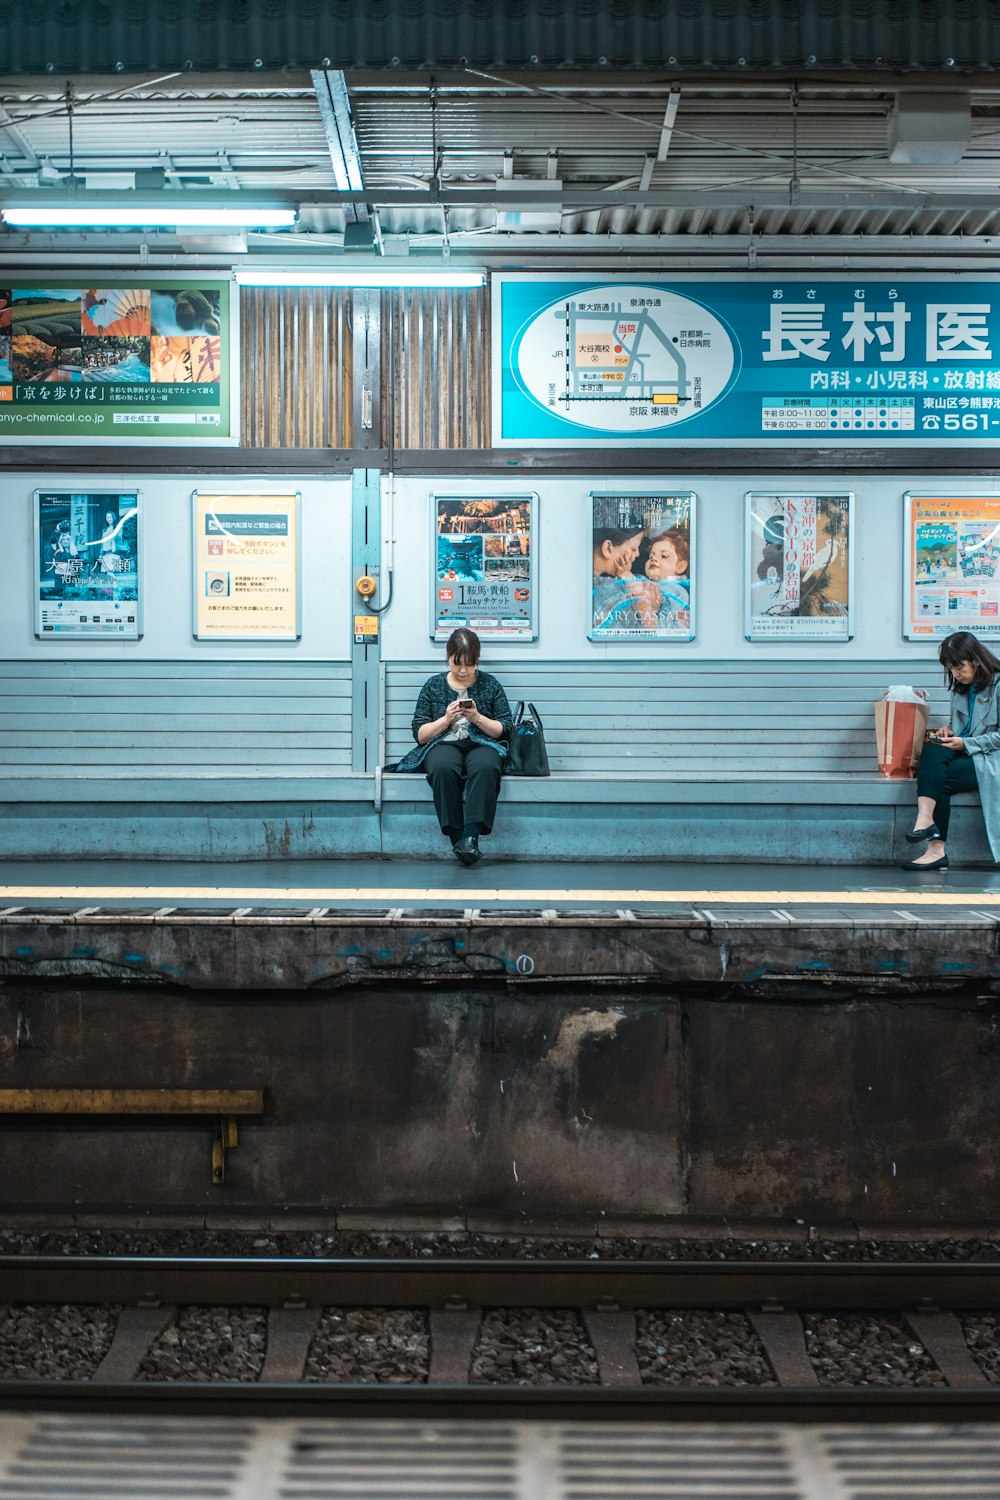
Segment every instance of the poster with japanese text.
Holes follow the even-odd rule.
[[[588,447],[704,446],[900,448],[1000,444],[1000,278],[943,272],[931,279],[881,274],[847,278],[763,272],[753,276],[720,273],[708,281],[697,278],[560,277],[517,273],[493,275],[493,445]]]
[[[44,641],[70,638],[138,640],[142,634],[141,548],[141,495],[139,489],[77,492],[56,490],[34,491],[35,635]]]
[[[0,289],[0,442],[22,444],[64,444],[96,441],[156,445],[175,443],[232,444],[238,443],[235,290],[229,280],[190,274],[120,282],[91,274],[15,283],[8,279]]]
[[[746,495],[746,531],[745,632],[747,640],[849,641],[853,636],[853,495],[776,494],[753,492]]]
[[[692,640],[695,633],[693,582],[694,534],[694,495],[690,492],[671,494],[609,494],[592,492],[592,575],[588,638],[595,641]]]
[[[445,640],[458,627],[472,628],[482,639],[533,640],[537,634],[534,527],[538,495],[522,494],[502,496],[433,496],[433,573],[431,631],[433,640]]]
[[[905,565],[903,635],[907,640],[940,639],[960,629],[987,636],[1000,636],[1000,496],[932,496],[905,494]]]
[[[194,636],[204,640],[297,640],[301,634],[300,557],[300,493],[234,494],[193,492],[194,541]]]

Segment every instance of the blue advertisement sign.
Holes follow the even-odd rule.
[[[645,279],[544,277],[512,274],[493,277],[493,400],[495,445],[637,447],[676,443],[686,446],[984,446],[1000,444],[1000,279],[941,275],[932,280],[881,275],[839,280],[802,276]]]

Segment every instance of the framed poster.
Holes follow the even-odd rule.
[[[750,278],[741,273],[577,276],[562,273],[495,273],[492,278],[493,445],[558,447],[753,447],[756,452],[807,447],[887,448],[997,446],[1000,442],[1000,277],[944,271],[932,277],[882,272],[833,276],[765,269]]]
[[[538,498],[534,492],[500,496],[432,495],[432,566],[431,639],[445,642],[453,630],[462,626],[473,630],[484,640],[533,640],[537,638],[537,603],[535,549],[535,526]]]
[[[690,641],[695,635],[694,584],[694,523],[695,497],[693,493],[608,494],[591,492],[593,561],[589,613],[588,638],[593,641],[626,640],[637,641],[668,640]]]
[[[853,495],[778,494],[751,492],[746,495],[745,553],[745,636],[749,640],[849,641],[853,635]]]
[[[198,640],[297,640],[301,635],[300,561],[301,557],[301,493],[229,493],[194,491],[193,496],[193,534],[194,581],[193,633]]]
[[[191,273],[117,281],[93,270],[76,275],[16,282],[6,278],[0,288],[0,440],[15,444],[141,443],[145,445],[235,444],[239,441],[236,290],[230,279]]]
[[[905,547],[903,637],[909,640],[942,638],[959,629],[987,636],[1000,636],[1000,495],[959,497],[916,495],[908,491],[904,496],[905,520]]]
[[[142,558],[141,491],[134,489],[77,491],[35,490],[34,495],[35,636],[43,640],[72,638],[138,640],[142,634]]]

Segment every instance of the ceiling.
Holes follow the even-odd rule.
[[[249,192],[297,205],[294,230],[181,238],[173,231],[24,232],[0,227],[0,262],[164,263],[245,264],[266,256],[284,265],[363,254],[501,265],[604,264],[611,255],[678,266],[859,264],[1000,267],[1000,74],[981,60],[1000,34],[997,0],[926,0],[793,4],[786,0],[674,0],[674,31],[658,33],[660,45],[688,48],[655,68],[638,66],[643,25],[665,7],[642,0],[578,1],[577,33],[546,34],[546,52],[577,59],[583,34],[591,51],[623,34],[625,66],[613,67],[603,53],[588,66],[549,68],[515,55],[487,0],[439,0],[425,8],[422,33],[400,30],[408,55],[446,55],[444,64],[406,67],[395,53],[385,67],[273,66],[270,53],[240,72],[234,37],[221,23],[211,67],[201,71],[149,45],[142,75],[90,70],[108,54],[138,47],[124,22],[142,11],[189,13],[196,0],[165,0],[150,9],[122,0],[94,0],[109,24],[71,75],[40,59],[67,44],[52,15],[69,31],[87,8],[71,3],[43,7],[46,27],[32,35],[22,0],[9,0],[5,58],[40,71],[0,76],[0,202],[40,191],[153,190],[233,199]],[[361,24],[358,5],[291,0],[266,12],[288,20],[335,9]],[[219,1],[215,17],[265,15],[265,0]],[[373,27],[351,55],[362,60],[376,51]],[[793,52],[809,45],[826,49],[789,64]],[[529,12],[517,4],[511,24],[524,30]],[[553,20],[562,0],[529,13]],[[449,12],[454,35],[446,48],[440,38]],[[757,49],[748,57],[730,55],[740,45]],[[473,62],[454,58],[463,41]],[[961,53],[978,43],[980,62]]]

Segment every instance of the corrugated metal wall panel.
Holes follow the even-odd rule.
[[[490,408],[489,373],[489,296],[486,291],[397,292],[384,297],[382,358],[384,443],[388,443],[390,421],[394,448],[476,448],[489,446]]]
[[[249,447],[351,447],[353,439],[352,396],[352,342],[349,311],[351,293],[320,289],[287,289],[243,288],[241,295],[241,355],[242,443]]]
[[[102,0],[99,25],[88,0],[38,5],[38,0],[9,0],[0,11],[0,73],[114,73],[314,66],[333,51],[339,68],[456,66],[608,66],[612,68],[778,68],[816,66],[826,69],[893,68],[992,70],[1000,63],[1000,6],[996,0],[775,0],[657,0],[547,0],[543,6],[512,3],[484,6],[481,0],[430,0],[416,8],[407,0],[290,0],[241,0],[240,5],[222,6],[199,0],[162,0],[153,6],[130,0]]]

